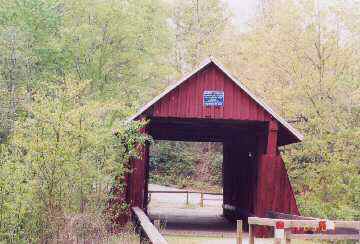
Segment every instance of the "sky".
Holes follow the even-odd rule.
[[[232,10],[234,14],[235,22],[239,27],[245,27],[247,22],[254,13],[256,9],[257,5],[257,1],[255,0],[224,0]]]

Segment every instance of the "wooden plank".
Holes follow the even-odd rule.
[[[143,211],[143,210],[138,207],[133,207],[132,210],[137,219],[138,220],[141,227],[147,237],[150,241],[151,243],[156,244],[167,244],[167,242],[164,238],[159,232],[156,228],[151,222],[147,216]]]
[[[271,226],[275,226],[275,222],[274,219],[263,218],[255,217],[249,217],[248,219],[248,223],[251,225],[260,225]]]
[[[171,190],[167,191],[162,191],[150,190],[147,192],[152,193],[178,193],[185,194],[190,192],[188,191],[169,191]]]
[[[360,230],[360,221],[346,221],[334,220],[331,222],[334,222],[335,226],[335,227],[340,228],[352,228]]]
[[[248,223],[251,225],[258,225],[269,226],[273,226],[273,227],[275,226],[277,221],[284,221],[281,219],[271,219],[267,218],[253,217],[249,217],[248,219]]]
[[[319,221],[322,220],[318,218],[308,217],[297,215],[288,214],[277,212],[272,211],[268,211],[267,215],[271,218],[278,219],[298,220],[314,220]],[[360,229],[360,221],[352,221],[334,220],[329,220],[335,224],[336,228],[347,228]],[[296,222],[292,223],[295,224]]]
[[[335,240],[360,240],[360,234],[356,234],[360,231],[360,221],[332,221],[335,225],[335,230],[321,233],[307,234],[293,234],[288,231],[286,234],[287,242],[291,241],[288,239],[312,239]],[[280,221],[284,223],[284,227],[289,230],[292,228],[304,228],[308,227],[313,228],[318,228],[320,219],[311,218],[309,219],[274,219],[254,217],[249,217],[248,220],[249,224],[263,226],[275,226],[277,221]],[[335,232],[338,228],[339,233]],[[301,218],[301,216],[296,216],[297,218]],[[342,231],[345,229],[347,232]],[[289,217],[294,217],[292,216],[286,216]],[[326,221],[325,219],[321,221]]]
[[[162,191],[152,190],[147,191],[150,193],[180,193],[185,194],[189,193],[190,194],[194,193],[201,194],[201,193],[205,195],[224,195],[221,193],[206,192],[194,191],[186,191],[178,190],[180,191],[174,190],[168,190]]]
[[[360,235],[352,234],[348,235],[350,234],[288,234],[288,237],[286,238],[292,239],[311,240],[316,240],[314,239],[323,240],[358,240],[360,239]]]
[[[255,217],[250,217],[248,218],[249,224],[257,225],[270,226],[275,226],[276,224],[276,222],[280,221],[284,222],[285,228],[300,227],[318,227],[319,223],[318,224],[319,220],[295,220],[275,219],[263,218]]]
[[[282,213],[273,211],[269,211],[268,210],[267,215],[269,218],[284,219],[301,220],[316,220],[316,218],[300,216],[301,215],[297,215]]]
[[[319,226],[319,220],[286,220],[286,224],[287,228],[298,227],[313,227],[315,228]]]
[[[254,230],[254,226],[250,224],[249,225],[249,244],[254,244],[255,242]]]

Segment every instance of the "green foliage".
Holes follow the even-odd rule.
[[[187,142],[176,142],[158,141],[153,144],[151,148],[150,161],[150,175],[152,182],[160,184],[169,184],[176,185],[180,187],[186,187],[203,189],[215,186],[220,186],[222,183],[222,154],[220,144]]]
[[[55,238],[56,231],[62,228],[63,220],[69,220],[73,214],[95,213],[101,215],[106,206],[107,195],[117,176],[122,176],[126,170],[128,157],[138,155],[135,145],[143,143],[147,139],[139,133],[139,128],[143,124],[137,124],[117,129],[115,125],[121,122],[112,118],[111,124],[108,119],[121,109],[119,105],[88,102],[82,97],[88,89],[87,82],[78,82],[66,81],[60,85],[44,87],[34,97],[34,101],[28,111],[29,115],[17,122],[16,128],[7,145],[1,145],[1,154],[5,156],[0,164],[2,177],[0,181],[1,197],[0,205],[1,233],[7,233],[1,238],[8,241],[25,240],[31,241]],[[112,127],[116,129],[116,136],[113,135]]]
[[[64,66],[68,69],[72,69],[80,80],[86,79],[90,81],[92,92],[98,93],[102,96],[126,96],[129,104],[137,104],[139,100],[144,101],[140,97],[146,86],[152,86],[151,81],[157,80],[167,72],[167,66],[158,64],[170,45],[168,39],[169,31],[164,22],[167,16],[164,7],[156,0],[150,1],[98,1],[82,0],[80,1],[66,1],[64,7],[64,26],[61,30],[61,39],[59,45],[59,49],[65,49]]]
[[[136,145],[148,140],[138,132],[143,123],[127,124],[121,122],[134,111],[135,107],[151,96],[158,87],[164,87],[162,83],[151,83],[155,80],[161,80],[172,68],[164,62],[169,50],[171,32],[166,22],[168,17],[166,7],[156,0],[142,1],[52,1],[0,1],[0,156],[1,160],[0,199],[0,239],[9,242],[31,242],[44,241],[57,237],[70,228],[62,222],[76,223],[79,216],[85,221],[100,222],[112,186],[127,170],[128,156],[138,156]],[[121,188],[122,181],[115,183]]]
[[[297,198],[303,214],[310,216],[314,216],[338,219],[359,219],[359,209],[360,169],[359,164],[356,164],[358,157],[357,153],[360,148],[359,133],[357,129],[345,129],[336,133],[328,133],[320,137],[314,134],[311,140],[307,140],[303,143],[285,150],[286,159],[295,190],[299,196]]]
[[[212,0],[202,1],[182,0],[184,1],[174,1],[172,5],[172,21],[175,35],[173,41],[175,46],[174,55],[174,66],[179,73],[186,71],[188,72],[202,60],[210,56],[224,52],[223,48],[221,47],[222,43],[224,30],[232,27],[231,22],[231,10],[227,8],[225,1]]]
[[[184,176],[182,177],[193,176],[195,173],[195,166],[193,165],[194,157],[189,151],[185,151],[186,148],[184,144],[180,144],[176,142],[169,142],[167,143],[157,143],[155,148],[153,147],[152,153],[150,159],[150,170],[158,172],[171,172],[175,175]]]

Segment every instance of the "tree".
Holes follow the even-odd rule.
[[[172,7],[171,23],[174,30],[174,54],[173,63],[178,73],[187,72],[194,68],[202,60],[220,51],[222,42],[222,34],[227,27],[231,24],[231,12],[223,1],[215,0],[206,1],[204,0],[188,0],[184,1],[175,1]]]
[[[359,141],[357,136],[359,132],[359,101],[360,88],[358,68],[357,41],[359,33],[349,19],[356,14],[356,8],[348,9],[344,2],[326,3],[322,1],[268,1],[251,23],[251,31],[238,35],[238,42],[233,44],[232,49],[240,56],[235,61],[231,59],[233,69],[244,81],[251,88],[277,108],[281,115],[288,118],[303,118],[296,126],[306,135],[304,143],[282,149],[298,196],[300,206],[304,213],[314,216],[336,218],[358,218],[359,208],[353,204],[353,197],[358,194],[359,170]],[[330,177],[333,171],[337,177]],[[342,9],[349,10],[346,14]],[[345,174],[350,170],[351,175]],[[350,194],[339,194],[346,192]]]
[[[0,119],[0,143],[5,140],[13,128],[15,121],[21,112],[22,105],[31,99],[32,90],[44,77],[51,66],[51,43],[54,39],[58,31],[60,24],[60,14],[58,10],[59,2],[55,1],[48,1],[46,2],[34,0],[36,1],[1,1],[0,20],[0,90],[1,94],[0,101],[0,108],[2,112]],[[25,96],[20,97],[22,90],[26,90]]]
[[[29,116],[18,122],[7,146],[3,145],[0,152],[5,156],[0,165],[2,177],[0,183],[1,197],[1,208],[0,215],[3,221],[0,231],[15,236],[5,236],[5,240],[47,240],[59,237],[67,227],[65,223],[72,222],[76,216],[83,216],[86,225],[90,232],[80,238],[89,238],[92,230],[104,228],[107,219],[102,216],[107,204],[108,195],[116,177],[123,177],[127,169],[128,156],[137,156],[135,145],[143,143],[146,138],[139,133],[139,125],[133,125],[129,127],[122,126],[116,114],[123,107],[119,104],[115,104],[92,102],[85,103],[84,94],[90,89],[85,82],[64,81],[64,84],[42,88],[34,97],[34,102],[28,109]],[[117,136],[113,136],[113,130],[117,130]],[[85,219],[92,219],[92,224]],[[17,218],[13,218],[14,213]]]
[[[144,87],[156,87],[160,84],[154,83],[168,74],[170,67],[165,63],[170,45],[169,40],[170,31],[166,22],[166,8],[160,4],[161,2],[156,0],[140,1],[95,1],[83,0],[81,1],[66,1],[64,7],[64,25],[62,29],[60,47],[66,55],[63,59],[65,61],[63,68],[81,80],[89,80],[92,88],[91,92],[100,99],[118,97],[126,100],[129,107],[137,106],[142,103],[151,89],[144,89]]]

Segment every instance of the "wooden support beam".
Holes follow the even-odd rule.
[[[237,244],[242,244],[243,228],[243,224],[242,220],[237,220]]]
[[[271,120],[269,123],[268,129],[268,133],[267,148],[266,153],[270,155],[276,155],[277,153],[277,147],[278,129],[278,124],[275,120]]]
[[[131,206],[136,206],[145,209],[147,202],[147,168],[149,157],[149,145],[145,144],[144,146],[139,146],[140,157],[131,159],[131,163],[130,188],[130,202]]]
[[[149,174],[148,176],[149,164],[149,143],[145,143],[144,145],[138,145],[137,148],[139,153],[139,157],[132,157],[129,161],[130,171],[127,176],[127,202],[132,207],[136,206],[142,208],[146,213],[146,209],[148,201],[148,180]],[[146,126],[141,128],[140,132],[145,134],[148,133],[148,127]]]

